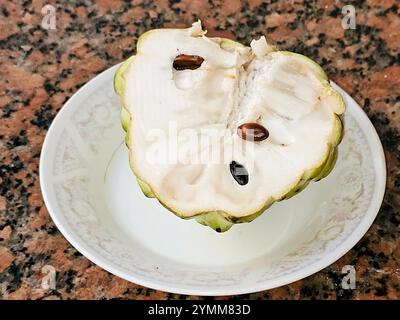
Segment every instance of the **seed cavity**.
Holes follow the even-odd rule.
[[[249,176],[247,171],[245,167],[235,161],[232,161],[230,164],[230,170],[231,174],[236,181],[239,185],[245,185],[247,184],[249,180]]]
[[[237,130],[237,134],[243,139],[249,141],[262,141],[268,138],[269,137],[269,133],[267,129],[261,125],[257,123],[245,123],[241,125],[240,125]]]
[[[181,54],[177,56],[176,56],[173,62],[173,68],[176,70],[185,70],[187,69],[194,70],[200,67],[202,64],[204,60],[203,58],[197,55],[191,55]]]

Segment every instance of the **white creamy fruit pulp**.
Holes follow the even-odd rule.
[[[242,217],[255,212],[274,199],[279,199],[298,183],[305,172],[319,166],[326,159],[335,124],[336,99],[327,88],[317,71],[307,61],[292,54],[272,50],[263,37],[251,43],[251,47],[245,47],[227,40],[207,38],[199,23],[195,23],[191,29],[166,29],[151,31],[142,36],[139,42],[137,52],[126,73],[126,88],[123,99],[133,120],[130,126],[131,163],[137,176],[147,183],[160,201],[183,217],[189,217],[199,213],[211,211],[224,211],[235,217]],[[240,124],[257,122],[269,131],[269,138],[261,142],[245,141],[238,136],[237,129]],[[174,70],[171,65],[178,54],[201,56],[205,60],[197,70]],[[241,164],[248,170],[249,180],[246,185],[239,185],[232,176],[229,165],[233,160]],[[222,132],[224,137],[200,143],[198,138],[207,132]],[[225,155],[219,161],[201,161],[201,156],[212,152]]]

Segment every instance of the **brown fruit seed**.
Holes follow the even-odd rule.
[[[268,138],[269,134],[268,130],[264,127],[261,125],[257,123],[247,123],[243,124],[238,127],[237,132],[240,137],[245,140],[252,141],[262,141]]]
[[[173,64],[173,68],[177,70],[184,70],[188,69],[192,70],[196,69],[200,67],[204,60],[202,57],[196,55],[192,55],[180,54],[174,60]]]

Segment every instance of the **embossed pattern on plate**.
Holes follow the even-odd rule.
[[[192,221],[181,220],[167,211],[153,199],[147,199],[140,193],[128,166],[127,153],[123,144],[124,134],[120,126],[120,103],[113,91],[112,81],[116,66],[104,72],[79,90],[66,104],[54,121],[48,133],[43,147],[40,166],[41,188],[50,214],[63,235],[80,251],[91,260],[105,269],[121,277],[142,285],[170,292],[206,295],[221,295],[253,292],[271,288],[289,283],[314,273],[332,263],[353,247],[370,226],[378,211],[383,197],[386,175],[382,147],[373,127],[359,106],[346,94],[342,91],[348,107],[345,117],[345,137],[340,147],[338,163],[331,175],[321,182],[313,183],[303,192],[289,200],[276,204],[253,223],[234,226],[230,232],[218,234]]]

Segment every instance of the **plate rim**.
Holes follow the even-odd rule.
[[[48,195],[45,174],[45,166],[51,147],[52,134],[56,129],[57,125],[62,119],[67,109],[72,107],[78,95],[83,95],[100,81],[116,71],[118,64],[105,70],[91,79],[72,95],[59,111],[49,127],[42,145],[39,163],[39,176],[40,188],[44,203],[52,220],[61,233],[71,245],[93,263],[114,275],[133,283],[157,290],[178,294],[208,296],[223,296],[253,293],[272,289],[298,281],[318,272],[332,264],[343,256],[355,246],[368,231],[375,219],[382,204],[385,192],[387,175],[384,151],[382,144],[375,128],[366,114],[356,101],[340,87],[331,81],[336,90],[345,96],[349,103],[355,105],[352,109],[352,114],[363,131],[371,134],[367,139],[369,147],[375,147],[372,151],[375,157],[374,162],[374,172],[377,178],[371,202],[361,221],[349,236],[336,248],[322,259],[312,263],[305,268],[279,278],[273,279],[250,285],[240,285],[225,289],[218,287],[208,289],[198,288],[188,289],[177,286],[161,284],[144,279],[140,276],[129,274],[117,266],[110,264],[110,262],[98,255],[89,248],[85,248],[74,237],[58,217],[57,210],[53,207]]]

